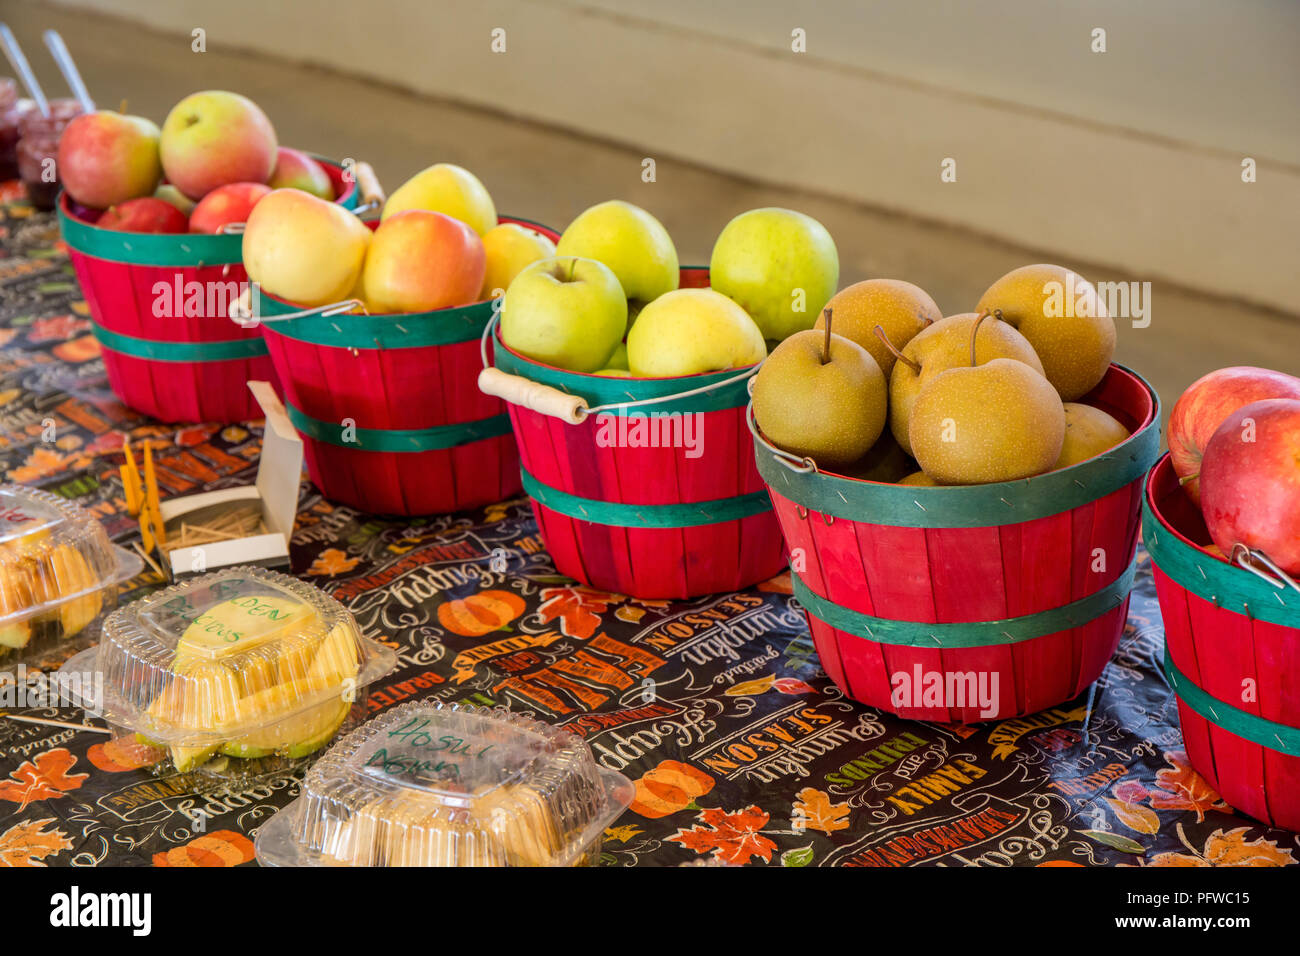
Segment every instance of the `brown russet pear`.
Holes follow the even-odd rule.
[[[906,476],[897,482],[898,485],[936,487],[940,485],[937,482],[923,471],[917,471]]]
[[[1059,457],[1064,442],[1065,410],[1058,394],[1043,375],[1023,362],[1001,357],[978,365],[975,346],[982,324],[998,324],[984,314],[977,319],[971,331],[968,364],[946,370],[928,379],[922,386],[912,410],[909,431],[916,460],[924,472],[941,485],[965,485],[1007,481],[1030,477],[1050,470]]]
[[[1068,402],[1064,404],[1066,428],[1062,450],[1053,470],[1070,466],[1094,457],[1118,445],[1130,436],[1129,430],[1111,415],[1100,409],[1090,405]]]
[[[763,363],[755,379],[752,395],[756,423],[767,438],[781,449],[830,468],[854,463],[870,450],[884,430],[888,397],[884,376],[871,354],[851,340],[835,334],[829,329],[800,331],[781,342]]]
[[[861,480],[888,483],[898,482],[901,478],[916,469],[916,464],[900,447],[888,429],[883,429],[880,436],[872,447],[863,457],[852,463],[835,469],[839,474]]]
[[[907,281],[891,279],[869,279],[851,285],[837,292],[826,305],[833,311],[836,333],[857,342],[873,355],[888,381],[895,361],[895,353],[881,341],[874,329],[878,324],[895,349],[901,349],[927,326],[942,319],[942,314],[935,302],[923,289]],[[824,315],[819,317],[813,328],[824,328]]]
[[[981,364],[997,358],[1015,359],[1042,373],[1042,366],[1028,341],[1006,323],[984,321],[977,324],[978,316],[972,312],[945,318],[926,327],[903,348],[890,377],[889,423],[891,432],[905,452],[913,454],[909,434],[910,415],[920,389],[932,377],[951,368],[969,365],[972,330],[976,328],[976,363]]]
[[[1110,365],[1116,345],[1115,325],[1095,287],[1080,275],[1060,266],[1049,264],[1033,264],[1016,269],[997,280],[981,297],[976,307],[977,312],[989,312],[1018,329],[1031,344],[1041,360],[1045,375],[1064,401],[1074,401],[1088,393],[1101,381]]]

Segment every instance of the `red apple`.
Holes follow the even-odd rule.
[[[445,214],[420,210],[407,210],[385,219],[375,232],[366,258],[362,279],[364,297],[371,309],[381,312],[419,312],[469,304],[477,300],[486,271],[486,254],[482,239],[470,226]]]
[[[276,166],[268,184],[272,188],[296,188],[323,199],[333,201],[335,197],[333,185],[326,171],[315,159],[300,151],[285,147],[279,147]]]
[[[1265,399],[1276,398],[1300,399],[1300,379],[1277,371],[1252,367],[1228,367],[1208,373],[1189,386],[1175,404],[1170,417],[1168,438],[1172,465],[1192,499],[1199,502],[1200,492],[1197,476],[1201,468],[1202,456],[1210,438],[1227,417],[1242,406]]]
[[[175,206],[163,200],[152,197],[144,197],[129,200],[111,207],[100,216],[96,223],[97,227],[119,231],[143,233],[185,233],[188,227],[187,219]]]
[[[220,186],[209,193],[196,204],[189,218],[189,232],[215,234],[220,232],[223,226],[233,223],[246,223],[255,205],[272,190],[270,186],[261,183],[241,182]]]
[[[1263,552],[1289,574],[1300,574],[1300,399],[1271,399],[1248,404],[1229,415],[1214,433],[1205,449],[1200,472],[1202,510],[1211,536],[1222,553],[1231,557],[1234,544],[1240,543]]]
[[[135,198],[152,195],[162,175],[159,154],[159,127],[146,119],[105,110],[76,117],[68,124],[60,139],[56,161],[61,182],[71,198],[87,206],[100,209]]]
[[[164,121],[160,141],[161,163],[169,182],[190,198],[198,200],[219,186],[239,182],[266,183],[275,168],[277,149],[276,134],[268,118],[256,104],[241,95],[223,91],[207,91],[189,95],[174,107]]]

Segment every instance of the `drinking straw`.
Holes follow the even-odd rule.
[[[66,45],[58,32],[48,28],[43,34],[44,41],[49,51],[56,62],[68,85],[85,113],[95,112],[95,105]]]
[[[21,78],[30,96],[36,103],[42,115],[46,117],[50,115],[49,104],[22,50],[7,23],[0,22],[0,45],[3,45],[5,54],[14,70]]]

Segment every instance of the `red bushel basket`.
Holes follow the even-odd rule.
[[[502,401],[479,391],[475,382],[481,366],[480,340],[494,315],[497,300],[421,313],[347,314],[355,301],[305,310],[263,292],[259,295],[262,331],[283,390],[287,414],[302,437],[310,479],[326,498],[372,513],[410,516],[447,513],[476,507],[514,496],[520,491],[518,456]],[[518,223],[558,241],[556,232],[527,220],[501,217],[500,221]]]
[[[245,384],[249,380],[275,380],[266,347],[258,328],[242,328],[229,319],[229,307],[247,287],[247,275],[241,261],[242,236],[235,232],[219,234],[145,234],[102,229],[76,216],[65,191],[57,204],[62,234],[91,314],[93,332],[100,345],[110,386],[126,406],[163,421],[227,423],[261,417],[261,411]],[[338,204],[355,210],[359,191],[340,165],[318,158],[334,185]]]
[[[754,464],[744,421],[747,383],[758,367],[669,378],[608,377],[568,371],[541,364],[507,348],[490,328],[484,337],[484,371],[479,386],[506,399],[522,463],[523,488],[531,496],[539,530],[558,571],[589,586],[641,598],[683,598],[740,589],[772,577],[784,567],[780,532]],[[681,287],[708,287],[707,268],[685,268],[681,275]],[[486,340],[492,337],[496,367],[488,367]],[[691,428],[692,448],[682,444]]]
[[[1230,564],[1204,550],[1211,541],[1199,509],[1181,487],[1167,454],[1149,474],[1144,503],[1144,541],[1151,555],[1158,598],[1166,631],[1165,673],[1178,698],[1179,717],[1190,763],[1232,807],[1274,826],[1300,831],[1300,697],[1296,676],[1300,658],[1300,587],[1262,556],[1239,545]]]
[[[1113,364],[1102,382],[1082,401],[1107,411],[1133,432],[1121,445],[1080,464],[1020,481],[967,486],[931,487],[876,483],[830,474],[769,444],[750,418],[759,470],[767,483],[791,558],[793,592],[803,606],[823,668],[848,697],[909,718],[946,722],[1004,719],[1042,710],[1072,699],[1100,675],[1122,636],[1132,582],[1143,476],[1159,452],[1159,408],[1156,393],[1137,374]]]

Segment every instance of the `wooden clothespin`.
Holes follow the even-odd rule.
[[[123,485],[124,494],[129,514],[134,517],[139,517],[144,504],[144,496],[139,471],[128,440],[124,444],[124,450],[126,461],[119,469]]]
[[[152,526],[152,536],[160,546],[166,544],[166,533],[164,523],[161,517],[159,495],[152,453],[152,446],[146,442],[144,458],[144,503],[142,514],[147,514],[149,522]],[[153,549],[146,541],[146,548]]]

